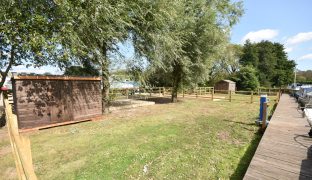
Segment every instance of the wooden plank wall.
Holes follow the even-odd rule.
[[[70,121],[77,121],[95,117],[101,115],[101,100],[100,79],[67,78],[52,78],[45,76],[48,78],[30,78],[27,76],[23,77],[19,76],[17,78],[13,78],[12,85],[13,83],[13,89],[15,110],[18,118],[18,123],[19,129],[25,129],[32,128]]]

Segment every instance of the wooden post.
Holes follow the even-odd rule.
[[[251,102],[249,103],[253,103],[253,91],[251,91]]]
[[[129,92],[127,88],[126,91],[126,98],[129,99]]]
[[[158,87],[159,91],[159,96],[161,96],[161,89],[162,88]]]
[[[163,98],[165,95],[165,87],[163,87]]]
[[[184,88],[182,88],[182,93],[184,99],[185,93],[184,92]]]
[[[212,88],[211,91],[211,96],[213,102],[214,99],[214,88]]]
[[[262,130],[264,131],[266,127],[267,113],[267,102],[264,102],[263,104],[262,119]]]
[[[199,95],[201,95],[201,89],[203,88],[199,87]]]
[[[229,92],[229,102],[233,101],[232,100],[232,94],[231,90],[227,92]]]
[[[280,98],[282,94],[282,91],[280,87],[278,94],[278,103],[280,100]]]

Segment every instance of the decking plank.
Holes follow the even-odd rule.
[[[267,129],[261,140],[254,156],[243,179],[312,179],[312,139],[307,136],[307,134],[310,129],[305,118],[303,118],[301,112],[297,110],[297,104],[293,98],[285,94],[281,98]]]

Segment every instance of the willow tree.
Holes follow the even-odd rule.
[[[118,48],[117,44],[126,40],[128,36],[128,32],[131,25],[129,19],[129,12],[127,2],[124,0],[119,1],[107,0],[92,0],[86,1],[74,0],[72,1],[58,1],[58,10],[64,13],[64,16],[59,18],[65,18],[68,23],[64,25],[64,29],[67,29],[62,33],[63,39],[62,44],[62,48],[66,49],[70,49],[71,54],[76,60],[83,59],[89,59],[94,64],[100,68],[102,80],[102,108],[103,112],[106,112],[109,98],[109,69],[110,61],[109,57],[110,53],[118,52]]]
[[[231,27],[235,24],[242,13],[242,2],[231,3],[229,0],[210,0],[184,1],[162,1],[163,4],[158,3],[158,7],[166,9],[162,21],[159,21],[159,29],[155,28],[143,35],[145,37],[150,37],[150,39],[144,38],[149,42],[143,41],[134,41],[136,45],[142,48],[146,55],[152,66],[163,69],[170,77],[173,89],[172,94],[172,101],[177,102],[177,94],[179,89],[183,83],[190,85],[195,85],[208,79],[208,73],[212,63],[215,60],[217,52],[225,45],[228,40],[228,34]]]
[[[69,49],[73,56],[77,59],[80,57],[86,57],[101,68],[102,84],[102,106],[103,112],[106,112],[109,98],[109,66],[111,62],[110,54],[119,52],[117,44],[130,39],[134,42],[134,47],[137,55],[143,58],[155,60],[153,50],[157,37],[155,35],[165,28],[168,15],[172,9],[168,8],[164,0],[157,1],[147,0],[122,0],[118,1],[108,0],[96,0],[84,1],[74,0],[72,1],[59,1],[58,6],[58,10],[64,13],[62,19],[66,18],[67,24],[64,24],[64,28],[62,46],[65,49]]]
[[[58,51],[57,46],[60,41],[59,37],[55,34],[61,30],[61,22],[54,17],[58,15],[56,9],[56,4],[51,0],[42,1],[30,0],[26,1],[6,0],[2,0],[0,3],[0,71],[2,78],[0,84],[2,86],[10,69],[15,65],[36,66],[40,66],[50,64],[64,64],[66,60],[65,51]]]

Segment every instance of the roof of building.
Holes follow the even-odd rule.
[[[230,83],[236,83],[236,82],[229,80],[221,80],[220,83],[222,81]]]

